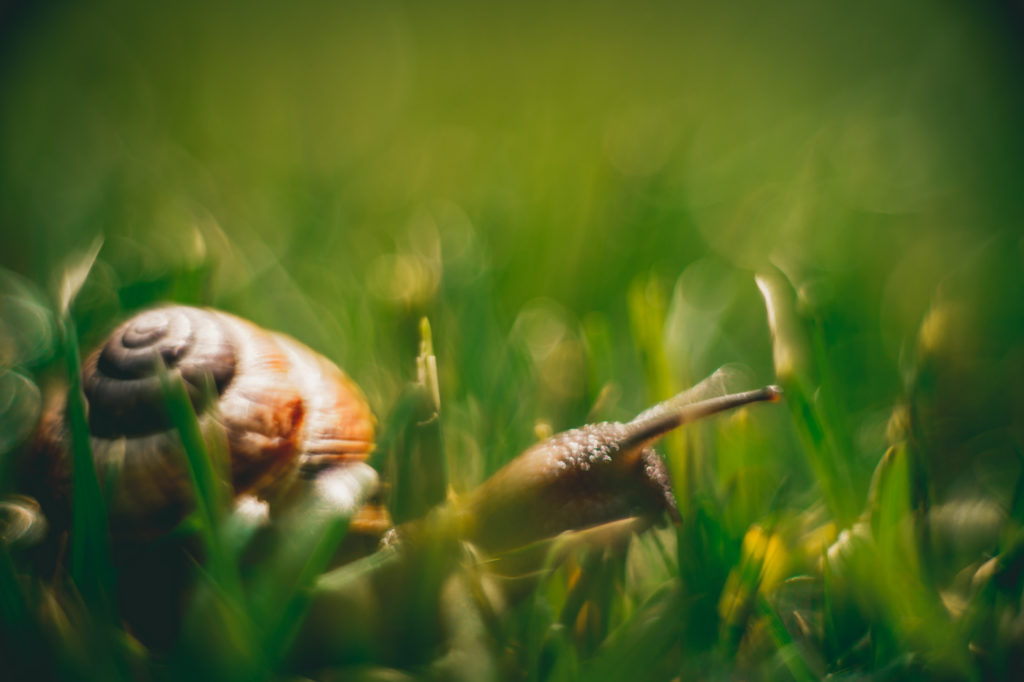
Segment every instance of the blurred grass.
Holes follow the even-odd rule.
[[[495,607],[486,566],[442,585],[449,559],[428,558],[415,607],[373,606],[404,625],[366,625],[396,640],[430,621],[440,593],[464,607],[438,616],[459,646],[452,651],[426,638],[404,654],[360,640],[325,666],[285,656],[287,633],[268,633],[262,618],[317,591],[306,572],[322,566],[348,519],[330,519],[293,556],[251,576],[228,616],[261,621],[205,643],[243,661],[238,678],[300,670],[312,676],[449,677],[475,670],[513,679],[671,679],[677,676],[809,679],[826,676],[1001,678],[1019,672],[1021,475],[1024,470],[1024,201],[1024,101],[1021,9],[1014,3],[674,3],[400,3],[140,3],[108,0],[90,4],[15,2],[0,15],[0,441],[0,490],[16,489],[19,457],[44,393],[77,365],[76,333],[86,349],[131,311],[163,299],[222,307],[294,336],[337,361],[363,387],[383,424],[376,465],[402,488],[415,489],[421,461],[442,459],[450,494],[463,494],[543,434],[601,419],[624,419],[730,362],[749,387],[778,380],[787,390],[787,405],[746,410],[689,429],[664,443],[684,521],[678,528],[652,530],[624,547],[575,550],[535,580],[508,579],[529,597]],[[34,572],[34,551],[13,545],[2,555],[0,653],[53,652],[51,676],[121,677],[224,673],[201,664],[203,609],[185,621],[192,638],[164,660],[115,627],[92,640],[85,636],[115,575],[105,565],[99,490],[80,500],[71,565],[74,581],[52,582]],[[442,408],[430,424],[417,367],[423,317],[429,319],[438,395]],[[60,279],[100,235],[104,245],[65,318],[57,300]],[[240,547],[210,534],[206,569],[226,580]],[[391,503],[402,518],[419,515],[440,493],[431,488]],[[361,565],[340,582],[354,595],[367,580]]]

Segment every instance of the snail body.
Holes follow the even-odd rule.
[[[169,416],[160,375],[165,368],[170,380],[182,380],[210,451],[227,453],[227,477],[236,496],[245,493],[267,498],[298,477],[334,467],[361,466],[373,447],[375,420],[359,388],[336,365],[295,340],[221,311],[170,305],[146,311],[121,324],[83,363],[82,385],[87,404],[93,458],[100,482],[113,482],[107,492],[112,531],[116,534],[151,535],[166,531],[183,518],[193,506],[192,489],[180,441]],[[66,500],[70,493],[70,436],[61,410],[44,416],[39,445],[47,463],[52,497]]]
[[[700,400],[696,399],[715,379],[714,375],[705,382],[641,413],[629,423],[601,422],[562,432],[532,447],[503,467],[468,496],[463,517],[464,535],[483,548],[501,552],[570,530],[577,530],[633,517],[649,521],[665,514],[675,522],[680,518],[666,464],[650,445],[665,434],[689,422],[751,403],[778,399],[781,390],[774,386]]]

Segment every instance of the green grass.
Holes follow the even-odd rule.
[[[0,541],[0,656],[13,678],[112,679],[821,679],[1002,679],[1019,675],[1024,505],[1024,242],[1021,19],[1010,3],[869,2],[849,7],[812,3],[521,3],[486,7],[468,3],[217,3],[152,4],[105,0],[89,6],[21,2],[0,13],[0,478],[3,498],[43,485],[30,459],[31,429],[49,395],[67,396],[77,496],[67,520],[52,518],[50,541]],[[294,336],[338,363],[364,390],[380,422],[372,464],[388,482],[386,501],[398,521],[427,518],[424,542],[409,557],[388,548],[336,566],[335,549],[348,537],[349,512],[294,511],[269,539],[227,508],[218,461],[178,385],[164,386],[200,504],[177,533],[129,553],[107,539],[103,473],[89,468],[85,405],[75,383],[82,356],[132,311],[167,300],[220,307]],[[430,510],[465,495],[541,436],[598,420],[626,420],[724,366],[733,390],[779,382],[786,399],[694,424],[661,442],[683,519],[622,540],[580,532],[491,558],[460,542],[451,516]],[[154,570],[152,594],[177,570],[197,586],[177,600],[166,638],[133,626],[123,592],[150,590],[138,567]],[[185,547],[192,558],[176,568],[164,559]]]

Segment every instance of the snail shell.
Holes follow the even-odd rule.
[[[375,420],[360,390],[336,365],[288,336],[271,332],[235,316],[215,310],[174,306],[151,309],[130,319],[115,330],[102,347],[83,361],[82,384],[87,403],[93,456],[101,485],[113,482],[107,490],[111,526],[115,533],[150,534],[166,531],[185,516],[193,505],[192,487],[178,436],[169,417],[159,373],[162,364],[172,379],[182,379],[211,452],[227,452],[233,492],[267,496],[297,475],[365,460],[373,446]],[[42,451],[48,453],[51,485],[58,500],[70,495],[70,437],[62,414],[49,414],[41,430]]]

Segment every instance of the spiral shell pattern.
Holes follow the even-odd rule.
[[[236,365],[234,343],[229,326],[207,311],[182,307],[149,310],[141,313],[116,329],[99,352],[87,359],[83,374],[83,387],[90,409],[90,431],[97,437],[137,436],[164,430],[170,426],[164,403],[164,396],[158,372],[162,366],[181,377],[197,412],[201,412],[208,397],[222,393],[235,375]]]
[[[191,486],[178,436],[170,422],[159,372],[165,368],[172,380],[179,376],[184,384],[211,452],[229,453],[231,482],[235,493],[269,494],[303,472],[365,459],[373,446],[374,418],[360,390],[336,365],[288,336],[265,330],[236,316],[213,310],[176,306],[146,310],[115,329],[104,346],[83,362],[82,385],[88,404],[93,456],[101,483],[114,481],[109,491],[111,523],[115,531],[150,534],[168,529],[186,515],[193,504]],[[66,428],[60,446],[48,448],[60,452],[55,470],[58,487],[71,487]]]

